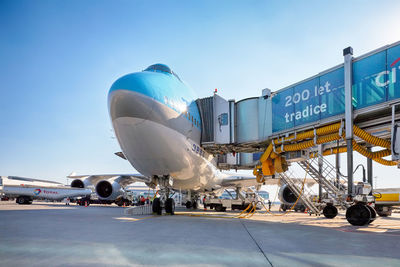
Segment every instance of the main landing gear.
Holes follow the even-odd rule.
[[[198,208],[197,201],[195,200],[191,200],[193,201],[187,201],[185,205],[187,209],[191,209],[191,208],[193,209],[197,209]]]
[[[158,215],[162,215],[162,211],[163,207],[165,208],[165,212],[169,214],[174,215],[175,209],[175,203],[173,198],[168,198],[164,201],[162,201],[162,197],[158,198],[155,198],[152,204],[152,211]]]
[[[153,179],[152,183],[155,185],[159,185],[161,189],[158,192],[160,196],[154,199],[152,205],[152,212],[158,215],[162,215],[162,211],[164,207],[166,213],[173,215],[174,215],[175,209],[175,204],[174,199],[170,197],[170,191],[172,190],[171,188],[173,181],[171,177],[170,176],[166,176],[160,177],[154,176]]]
[[[376,216],[376,212],[375,209],[368,205],[364,203],[360,202],[348,208],[346,212],[346,218],[349,223],[355,226],[362,226],[367,225],[371,223],[375,220]]]

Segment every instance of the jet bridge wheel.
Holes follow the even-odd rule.
[[[377,213],[376,212],[374,208],[368,205],[365,206],[370,210],[371,214],[371,216],[370,220],[368,224],[372,223],[376,218]]]
[[[153,213],[157,213],[158,215],[162,215],[162,211],[161,202],[160,198],[155,198],[152,205],[152,209]]]
[[[370,209],[369,209],[367,205],[360,203],[358,203],[348,208],[346,212],[346,218],[349,223],[355,226],[363,226],[369,224],[372,218]]]
[[[168,198],[165,203],[165,209],[166,213],[171,213],[169,214],[174,215],[175,207],[174,199],[170,198]]]
[[[338,212],[337,208],[335,206],[331,205],[327,205],[323,210],[323,214],[326,218],[331,219],[335,218],[337,216]]]

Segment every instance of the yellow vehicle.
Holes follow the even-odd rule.
[[[394,206],[400,206],[400,188],[386,188],[384,189],[375,189],[373,190],[373,194],[375,197],[375,208],[379,216],[385,217],[389,216],[392,214],[392,210]]]

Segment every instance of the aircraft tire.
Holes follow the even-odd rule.
[[[335,206],[331,205],[327,205],[323,210],[323,214],[326,218],[331,219],[335,218],[337,216],[338,212],[337,208]]]
[[[160,198],[155,198],[153,202],[152,207],[153,213],[157,213],[158,215],[162,215],[162,211],[161,202]]]
[[[346,214],[346,218],[349,223],[355,226],[363,226],[369,224],[369,223],[371,219],[371,212],[367,206],[367,205],[359,203],[352,206],[347,209]]]
[[[168,198],[165,203],[165,209],[166,213],[168,213],[172,215],[174,215],[175,207],[174,199],[170,198]]]

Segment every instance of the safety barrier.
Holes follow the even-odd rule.
[[[152,214],[152,205],[150,204],[145,204],[147,205],[136,206],[128,208],[125,209],[124,212],[125,215],[147,215]]]

